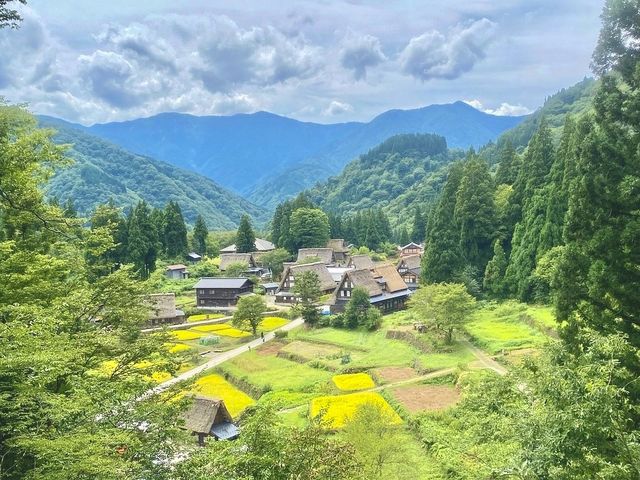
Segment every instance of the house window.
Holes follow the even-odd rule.
[[[346,291],[347,297],[350,297],[351,295],[351,291],[349,290]]]
[[[205,303],[205,302],[202,298],[200,301],[200,305],[204,305]]]
[[[199,294],[203,295],[205,294],[205,290],[204,289],[200,289],[199,292]]]

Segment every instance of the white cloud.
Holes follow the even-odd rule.
[[[329,116],[334,116],[343,114],[348,113],[353,111],[353,106],[347,103],[335,100],[332,100],[329,105],[324,111],[324,115]]]
[[[367,68],[376,66],[387,59],[383,52],[381,44],[378,38],[370,35],[357,35],[350,31],[342,42],[342,47],[340,53],[340,59],[341,65],[345,68],[353,71],[354,79],[359,80],[366,78]]]
[[[485,50],[494,37],[497,25],[486,18],[484,18],[465,25],[458,25],[446,36],[439,31],[434,30],[412,38],[400,55],[400,64],[403,72],[424,81],[432,79],[454,79],[471,70],[477,62],[485,58],[486,54]]]
[[[487,108],[480,101],[476,99],[470,100],[465,100],[465,102],[478,110],[494,115],[501,116],[516,116],[527,115],[533,112],[531,109],[525,106],[519,104],[517,105],[512,105],[505,102],[501,103],[499,107],[495,109]]]

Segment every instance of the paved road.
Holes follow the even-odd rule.
[[[461,342],[472,352],[479,362],[484,368],[490,369],[494,371],[500,375],[505,375],[509,372],[504,366],[494,360],[490,357],[483,351],[476,347],[468,341],[464,340]]]
[[[192,378],[211,368],[221,364],[241,354],[246,352],[274,339],[276,331],[288,331],[303,325],[304,321],[301,317],[290,322],[282,327],[264,335],[264,343],[260,337],[254,340],[234,349],[221,353],[215,356],[206,362],[167,381],[160,384],[148,392],[148,394],[155,394],[160,393],[175,384]]]

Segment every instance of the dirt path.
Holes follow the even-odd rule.
[[[234,349],[216,355],[206,362],[171,379],[158,385],[146,394],[155,394],[160,393],[177,383],[190,379],[213,367],[217,366],[265,343],[271,341],[275,338],[275,332],[280,331],[288,331],[303,325],[304,322],[302,318],[298,318],[275,330],[264,335],[264,342],[260,337]]]
[[[508,371],[504,366],[494,360],[483,351],[478,348],[466,340],[462,340],[462,342],[473,354],[481,365],[485,368],[490,369],[494,371],[500,375],[505,375]]]

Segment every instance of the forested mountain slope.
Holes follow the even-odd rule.
[[[254,203],[272,208],[284,198],[291,196],[341,171],[348,162],[393,135],[403,133],[434,133],[445,136],[450,146],[465,148],[472,146],[477,148],[498,137],[503,132],[521,122],[524,117],[503,117],[486,114],[462,102],[452,104],[436,105],[410,110],[390,110],[365,123],[319,124],[299,121],[265,112],[227,116],[196,116],[174,113],[161,114],[148,118],[83,127],[90,133],[115,143],[132,152],[149,156],[203,174],[223,186],[241,193]]]
[[[237,226],[243,213],[250,215],[258,225],[266,220],[265,210],[221,187],[211,180],[200,175],[151,158],[133,154],[105,141],[74,128],[71,124],[47,117],[40,117],[40,125],[56,129],[55,142],[73,145],[67,154],[75,161],[72,165],[59,171],[47,186],[47,192],[50,197],[57,197],[61,202],[71,198],[80,215],[87,215],[98,205],[112,198],[117,205],[127,208],[143,199],[152,206],[161,208],[170,200],[178,201],[188,223],[193,223],[198,214],[202,215],[211,229],[231,229]]]
[[[445,176],[445,166],[454,160],[462,157],[462,151],[449,151],[445,137],[431,134],[405,134],[392,137],[349,164],[340,175],[331,178],[325,183],[310,190],[310,197],[324,209],[342,214],[352,214],[362,210],[383,208],[394,225],[407,224],[413,217],[413,211],[416,206],[422,207],[435,199]]]

